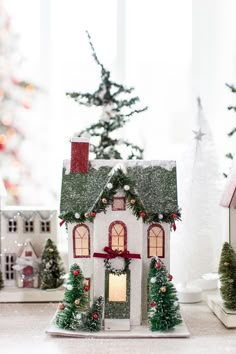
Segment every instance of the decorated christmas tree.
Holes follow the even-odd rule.
[[[4,285],[2,273],[0,270],[0,291],[3,287],[4,289]]]
[[[95,332],[96,331],[100,331],[101,329],[102,320],[103,306],[103,298],[100,296],[94,301],[91,307],[86,314],[83,325],[83,329],[87,331]]]
[[[149,302],[148,319],[151,331],[164,331],[174,327],[182,322],[178,300],[175,287],[172,282],[172,276],[168,273],[164,264],[159,258],[155,256],[151,260],[150,264],[148,280],[149,292]]]
[[[221,293],[224,303],[225,307],[231,310],[236,310],[236,255],[234,250],[231,245],[227,242],[225,242],[223,246],[220,259],[219,270],[221,285],[220,289]]]
[[[52,289],[57,288],[61,285],[62,285],[64,281],[62,277],[65,273],[62,261],[56,245],[55,244],[51,239],[48,239],[44,248],[42,255],[42,260],[40,274],[40,285],[41,289]]]
[[[79,93],[75,92],[67,93],[68,95],[81,105],[88,106],[88,107],[93,106],[101,107],[102,112],[99,121],[79,133],[78,136],[87,135],[91,136],[90,151],[95,159],[142,159],[143,155],[143,149],[127,141],[120,138],[121,135],[120,130],[133,116],[135,114],[143,112],[148,108],[134,108],[139,101],[139,97],[136,96],[132,97],[128,96],[133,92],[134,88],[128,88],[111,80],[110,73],[99,60],[96,53],[89,34],[87,33],[94,60],[100,68],[101,72],[101,82],[97,90],[92,93]]]
[[[66,288],[63,301],[59,304],[55,322],[58,327],[64,329],[69,329],[74,330],[80,328],[80,323],[83,316],[83,313],[86,309],[88,303],[88,299],[86,291],[86,286],[84,282],[84,277],[82,272],[80,268],[77,264],[73,264],[70,269],[68,278],[66,284]]]
[[[232,138],[233,136],[235,139],[236,135],[236,127],[233,127],[228,134],[228,137]],[[226,84],[226,86],[230,89],[232,93],[236,93],[236,89],[234,85],[232,85]],[[233,160],[234,156],[235,155],[231,152],[230,152],[226,154],[226,157],[231,160]],[[229,111],[230,110],[234,110],[232,111],[236,112],[236,106],[228,106]],[[226,178],[227,176],[227,174],[223,174],[225,175]],[[235,146],[235,144],[232,145]]]
[[[25,183],[31,180],[30,175],[30,169],[24,160],[22,149],[26,134],[21,114],[26,109],[27,111],[30,107],[32,96],[35,91],[35,87],[31,84],[19,78],[17,73],[19,64],[19,55],[16,49],[16,37],[11,28],[10,20],[1,4],[0,19],[0,104],[0,168],[1,174],[7,193],[7,198],[6,202],[9,204],[18,204],[22,202],[21,197],[21,186],[23,179]]]

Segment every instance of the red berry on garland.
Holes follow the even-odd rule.
[[[96,216],[96,212],[93,211],[90,213],[91,217],[95,217]]]
[[[154,301],[153,300],[150,304],[151,307],[155,307],[156,306],[156,302]]]
[[[75,269],[73,272],[74,277],[75,276],[78,276],[79,275],[79,271]]]
[[[58,307],[60,310],[64,310],[65,307],[63,303],[60,303]]]
[[[146,215],[146,214],[143,210],[141,213],[140,211],[140,216],[143,217],[147,216]]]
[[[90,287],[87,285],[85,285],[84,288],[85,291],[89,291]]]
[[[173,279],[173,277],[170,273],[168,276],[168,280],[172,281],[171,280]]]
[[[93,313],[92,315],[93,319],[98,319],[99,315],[97,313]]]
[[[177,214],[173,213],[172,216],[173,219],[176,219],[177,218]]]
[[[159,262],[156,262],[155,267],[156,268],[158,269],[161,268],[161,262],[157,261]]]

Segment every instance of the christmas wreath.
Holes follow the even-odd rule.
[[[124,267],[120,269],[118,269],[112,266],[111,259],[112,258],[105,258],[104,261],[105,267],[108,272],[118,276],[122,274],[125,274],[129,268],[129,264],[131,263],[131,259],[129,258],[123,258],[124,260]],[[119,258],[121,258],[120,256]]]

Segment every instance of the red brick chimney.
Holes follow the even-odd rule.
[[[70,172],[73,173],[87,173],[88,171],[88,166],[89,146],[89,139],[85,137],[74,137],[72,138],[71,139],[71,155]]]

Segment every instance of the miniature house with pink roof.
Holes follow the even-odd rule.
[[[229,242],[236,251],[236,161],[234,160],[233,166],[232,166],[230,174],[228,177],[225,189],[222,196],[220,204],[222,206],[229,209],[228,217],[229,231]]]
[[[60,211],[61,223],[66,223],[68,234],[68,253],[69,265],[76,263],[80,266],[90,289],[89,294],[91,302],[97,297],[103,296],[105,305],[104,312],[104,330],[129,330],[131,325],[140,325],[147,317],[147,283],[149,264],[152,257],[157,256],[161,258],[169,270],[170,248],[170,234],[171,228],[175,228],[175,222],[180,216],[177,200],[176,165],[174,161],[113,160],[88,160],[89,150],[89,141],[85,138],[72,138],[71,143],[71,160],[64,161],[62,180]]]

